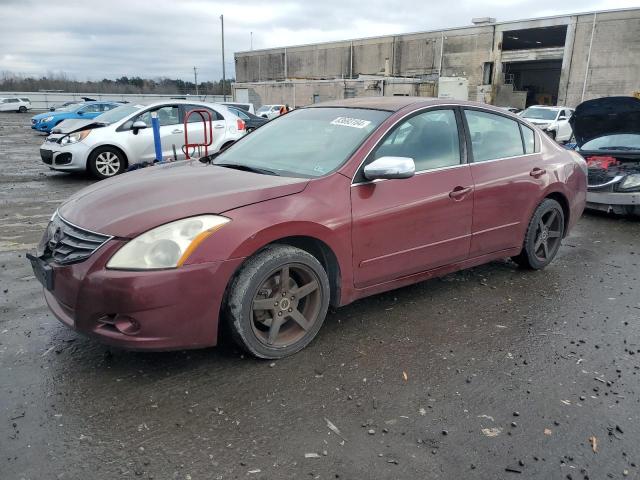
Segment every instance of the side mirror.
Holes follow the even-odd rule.
[[[83,111],[78,111],[77,114],[81,116],[84,115],[85,112]]]
[[[138,120],[133,123],[131,129],[135,135],[137,135],[139,130],[148,128],[148,126],[144,121]]]
[[[566,120],[567,118],[566,116],[562,115],[558,117],[558,121]]]
[[[368,180],[383,179],[403,179],[412,177],[415,173],[415,164],[413,159],[408,157],[399,157],[386,156],[377,159],[364,167],[364,175]]]

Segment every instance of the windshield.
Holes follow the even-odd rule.
[[[583,144],[580,150],[606,150],[610,149],[617,150],[636,150],[640,151],[640,134],[615,134],[613,135],[607,135],[595,138]]]
[[[278,175],[300,177],[320,177],[340,167],[360,145],[391,113],[386,111],[348,108],[308,108],[294,111],[262,126],[218,156],[213,163],[238,165],[254,169],[271,171]]]
[[[525,110],[522,114],[523,118],[531,119],[544,120],[555,120],[558,110],[551,109],[545,108],[534,107],[530,107]]]
[[[270,109],[271,107],[272,106],[264,105],[257,110],[257,114],[268,113]]]
[[[66,112],[74,111],[78,110],[84,106],[85,106],[85,103],[76,103],[68,105],[58,108],[57,107],[56,111],[68,111]]]
[[[96,117],[95,121],[108,124],[118,121],[133,113],[137,111],[143,107],[142,105],[126,105],[117,107]]]

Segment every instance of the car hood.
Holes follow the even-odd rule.
[[[196,161],[185,161],[148,167],[97,183],[76,193],[59,208],[59,214],[66,220],[79,227],[112,236],[130,238],[157,226],[186,217],[203,214],[220,214],[239,207],[297,193],[305,188],[309,180],[305,179],[259,174],[206,164]]]
[[[63,134],[68,134],[79,131],[84,130],[103,127],[108,124],[98,122],[93,119],[66,119],[52,129],[52,133]]]
[[[45,118],[51,116],[55,116],[60,114],[58,113],[50,111],[44,113],[38,114],[33,116],[32,119],[37,120]]]
[[[577,106],[575,111],[569,121],[572,127],[577,144],[580,148],[586,142],[598,137],[620,133],[640,133],[640,100],[633,97],[605,97],[586,101]]]

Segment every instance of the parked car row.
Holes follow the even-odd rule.
[[[101,102],[93,102],[80,106],[80,111],[87,108],[105,108],[106,112],[99,115],[85,114],[79,116],[77,108],[69,112],[61,112],[65,120],[53,127],[52,134],[48,136],[40,149],[42,161],[53,169],[63,171],[88,171],[97,178],[104,179],[121,173],[133,165],[153,161],[155,157],[153,134],[151,127],[151,113],[158,114],[163,159],[174,158],[178,160],[186,158],[183,147],[185,140],[184,120],[186,112],[195,109],[205,109],[210,112],[212,119],[213,142],[209,149],[211,153],[227,147],[246,134],[245,122],[225,106],[198,102],[174,100],[169,102],[158,102],[147,106],[108,104]],[[199,115],[192,115],[188,122],[189,143],[204,143],[204,123]],[[57,120],[48,120],[49,125]],[[196,152],[190,151],[190,156]]]

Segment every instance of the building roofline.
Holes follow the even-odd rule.
[[[502,25],[533,21],[548,20],[606,13],[613,13],[633,11],[640,11],[640,7],[629,7],[616,9],[598,10],[548,16],[524,19],[508,20],[491,23],[476,25],[468,25],[456,27],[419,31],[364,37],[346,39],[293,45],[286,45],[278,47],[272,47],[260,49],[237,51],[234,55],[258,53],[291,48],[296,48],[325,45],[340,43],[370,40],[401,36],[425,34],[437,33],[451,31]]]

